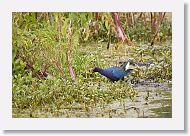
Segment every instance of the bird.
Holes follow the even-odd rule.
[[[126,68],[122,67],[116,67],[116,66],[105,69],[99,68],[100,67],[95,67],[92,72],[95,73],[93,72],[97,72],[111,80],[113,82],[121,80],[121,79],[124,80],[124,77],[127,76],[132,73],[133,69],[129,69],[129,67],[130,63],[128,62],[126,66],[124,67]]]

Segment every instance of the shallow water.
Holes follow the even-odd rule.
[[[125,99],[121,101],[116,101],[111,104],[105,105],[105,107],[103,108],[98,108],[91,110],[89,117],[100,117],[119,118],[171,118],[172,116],[172,107],[171,88],[171,84],[163,83],[164,84],[151,83],[147,86],[148,82],[146,85],[137,85],[139,86],[134,88],[138,91],[138,95],[132,100],[128,98]]]
[[[171,89],[172,88],[166,87],[171,85],[163,84],[159,84],[159,86],[156,84],[158,83],[152,83],[149,85],[143,86],[137,85],[139,86],[135,88],[138,92],[138,93],[137,97],[133,100],[126,98],[124,101],[120,102],[117,101],[110,105],[108,106],[113,110],[119,111],[118,112],[118,114],[123,115],[119,117],[126,117],[150,118],[171,118],[172,116],[172,104],[171,93]],[[113,117],[118,117],[118,115],[117,114],[113,114]],[[158,87],[154,87],[153,87],[153,85],[156,86]]]

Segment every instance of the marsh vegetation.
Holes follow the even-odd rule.
[[[67,13],[21,13],[17,12],[12,15],[13,26],[12,27],[12,112],[14,118],[39,118],[62,117],[66,118],[75,117],[105,117],[109,118],[116,117],[136,117],[153,118],[172,117],[172,28],[171,13],[145,13],[141,12],[129,13]],[[130,67],[134,72],[123,80],[116,82],[111,82],[105,77],[97,73],[92,73],[92,69],[96,66],[103,68],[107,68],[113,66],[123,66],[126,62],[130,62]]]

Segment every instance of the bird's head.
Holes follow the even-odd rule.
[[[95,67],[91,69],[91,73],[94,74],[92,73],[97,72],[97,67]]]
[[[96,62],[93,62],[92,66],[93,64],[93,66],[90,71],[92,75],[94,72],[97,72],[96,69],[97,71],[97,67]]]

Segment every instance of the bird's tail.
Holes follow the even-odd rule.
[[[127,69],[126,72],[126,76],[127,76],[132,73],[133,69]]]

